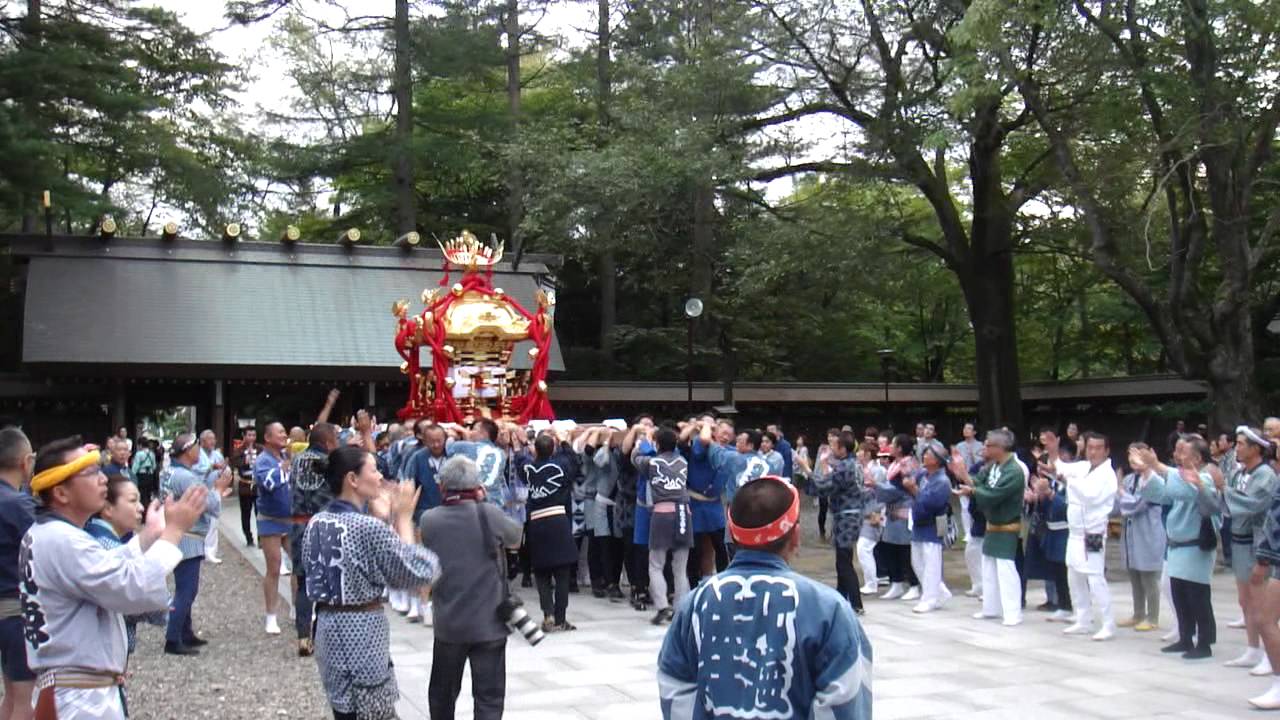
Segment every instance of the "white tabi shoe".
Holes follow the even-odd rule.
[[[921,589],[917,586],[912,586],[900,599],[904,601],[913,601],[918,600],[921,596]]]
[[[1260,662],[1263,657],[1263,653],[1261,648],[1247,647],[1239,657],[1224,663],[1225,667],[1253,668]]]
[[[221,564],[224,562],[220,557],[207,555],[204,559],[206,563],[207,562],[214,564]]]
[[[905,595],[906,589],[903,583],[892,583],[888,592],[881,596],[881,599],[888,600],[893,600],[901,598]]]
[[[1006,627],[1014,627],[1023,624],[1023,617],[1024,616],[1020,615],[1014,619],[1008,620],[1003,620],[1001,624]]]
[[[981,597],[982,593],[982,590],[980,586],[975,586],[965,591],[964,595],[967,597],[976,598]]]
[[[1072,612],[1067,610],[1058,610],[1050,614],[1046,619],[1047,622],[1051,622],[1070,623],[1074,621],[1074,616]]]
[[[932,612],[939,608],[939,603],[936,601],[921,601],[912,607],[912,612],[922,614]]]
[[[416,623],[421,620],[420,601],[417,597],[411,596],[409,602],[410,606],[406,617],[406,621],[412,623]]]
[[[1241,617],[1227,623],[1227,627],[1235,629],[1241,629],[1246,628],[1247,624],[1245,618]]]
[[[940,596],[937,602],[937,606],[940,610],[943,607],[952,599],[953,595],[946,586],[940,589]]]
[[[428,627],[432,627],[434,623],[433,607],[431,602],[427,602],[421,609],[421,615],[423,624]]]
[[[1270,689],[1262,695],[1249,699],[1248,702],[1257,709],[1270,710],[1280,709],[1280,679],[1274,680]]]
[[[989,615],[985,614],[981,611],[974,613],[971,617],[978,620],[996,619],[1001,616],[995,615]]]
[[[1094,641],[1106,641],[1114,638],[1116,630],[1114,623],[1105,623],[1099,631],[1093,635],[1091,639]]]
[[[1062,633],[1068,635],[1085,634],[1089,634],[1093,632],[1091,625],[1077,621],[1061,631]]]
[[[407,613],[409,609],[409,604],[407,595],[404,591],[396,590],[392,590],[390,597],[390,604],[393,610],[403,615]]]
[[[269,614],[266,616],[265,629],[265,633],[269,635],[281,635],[281,630],[278,624],[276,616],[273,614]]]
[[[1161,636],[1161,642],[1171,643],[1179,640],[1179,634],[1176,627],[1169,632]]]
[[[860,588],[860,593],[863,595],[875,595],[878,591],[878,587],[875,585],[865,585]]]
[[[1260,661],[1250,671],[1250,675],[1255,676],[1269,676],[1273,674],[1273,669],[1268,657],[1264,653]]]

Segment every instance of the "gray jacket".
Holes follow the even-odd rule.
[[[1131,472],[1123,481],[1123,487],[1116,495],[1116,511],[1123,517],[1123,529],[1121,553],[1126,569],[1146,572],[1162,570],[1167,542],[1162,506],[1139,496],[1139,478]]]
[[[220,494],[210,487],[206,500],[206,510],[189,531],[182,538],[179,547],[182,551],[184,560],[204,556],[204,537],[208,532],[211,525],[220,514],[222,505]],[[175,462],[171,466],[168,475],[161,480],[161,496],[179,498],[191,487],[203,486],[209,487],[202,474]]]
[[[1242,544],[1251,542],[1255,544],[1261,540],[1264,521],[1279,482],[1276,475],[1268,462],[1262,462],[1250,473],[1241,466],[1237,466],[1229,475],[1224,497],[1231,519],[1231,532],[1233,541]]]

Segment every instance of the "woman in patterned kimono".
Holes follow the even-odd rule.
[[[418,494],[412,481],[401,482],[393,491],[385,490],[373,453],[351,445],[333,451],[325,464],[326,479],[336,498],[310,520],[304,539],[303,557],[306,564],[307,595],[315,602],[314,632],[315,654],[325,689],[336,720],[384,720],[396,717],[395,706],[399,693],[389,653],[389,625],[381,607],[384,588],[409,589],[429,585],[440,571],[437,556],[415,542],[412,514]]]

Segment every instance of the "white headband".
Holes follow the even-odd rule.
[[[1252,443],[1265,449],[1270,449],[1272,446],[1272,442],[1266,439],[1259,433],[1255,430],[1245,425],[1242,425],[1236,428],[1236,434],[1245,436]]]

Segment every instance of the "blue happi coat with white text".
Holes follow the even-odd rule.
[[[872,716],[872,648],[848,601],[828,587],[794,572],[781,557],[771,553],[741,549],[725,571],[705,580],[681,603],[667,633],[658,660],[658,682],[663,720],[708,720],[712,718],[869,720]]]

